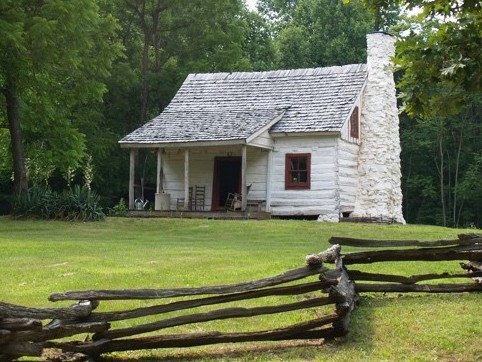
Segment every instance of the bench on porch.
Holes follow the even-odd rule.
[[[240,194],[236,193],[229,193],[226,201],[225,206],[226,210],[233,211],[242,210],[242,198]],[[266,203],[266,200],[258,199],[247,199],[246,204],[246,210],[250,212],[250,210],[259,212],[264,211],[264,207]]]
[[[246,206],[247,210],[252,210],[260,212],[265,210],[264,209],[266,204],[266,200],[258,199],[247,199],[247,203]]]

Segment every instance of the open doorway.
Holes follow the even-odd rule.
[[[224,209],[226,200],[229,193],[240,193],[241,187],[241,157],[215,157],[214,162],[213,189],[212,209],[215,210]]]

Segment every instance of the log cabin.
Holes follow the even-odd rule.
[[[274,216],[310,216],[322,221],[337,222],[344,218],[378,217],[391,219],[403,224],[400,161],[399,121],[391,59],[395,53],[394,38],[389,34],[378,32],[367,35],[367,63],[308,69],[279,70],[275,71],[192,74],[188,76],[173,99],[161,114],[118,141],[121,147],[130,149],[129,208],[135,208],[134,161],[138,149],[148,149],[157,154],[157,181],[155,199],[155,210],[197,210],[214,211],[228,208],[244,211],[253,206]]]

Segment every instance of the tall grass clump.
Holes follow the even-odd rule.
[[[49,186],[35,185],[25,192],[16,197],[13,204],[12,215],[16,218],[56,219],[61,220],[96,221],[105,220],[105,214],[100,204],[100,196],[86,186],[81,186],[77,185],[60,193],[52,190]]]

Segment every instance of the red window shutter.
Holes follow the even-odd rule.
[[[353,111],[350,117],[350,136],[354,138],[359,138],[359,110],[358,106],[356,106]]]

